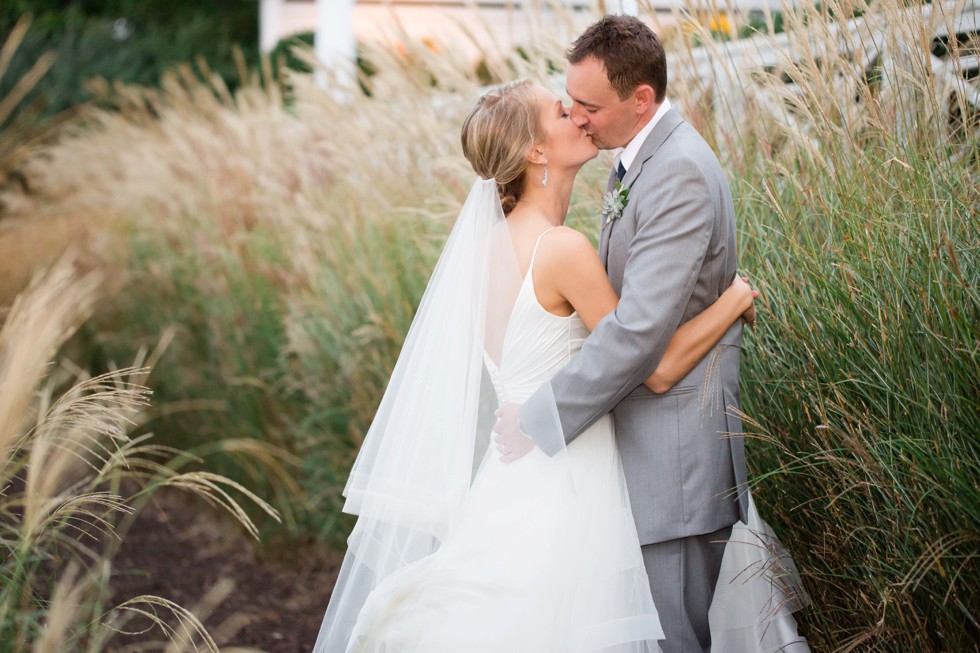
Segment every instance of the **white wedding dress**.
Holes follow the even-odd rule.
[[[549,457],[537,449],[515,463],[501,463],[494,447],[487,448],[459,517],[436,551],[388,576],[368,595],[347,648],[350,653],[566,653],[592,651],[635,653],[658,651],[663,634],[648,586],[610,416],[600,419],[557,456]],[[576,313],[565,318],[549,313],[539,304],[533,289],[534,254],[517,296],[504,339],[499,367],[486,354],[485,363],[500,402],[522,403],[578,351],[589,332]]]

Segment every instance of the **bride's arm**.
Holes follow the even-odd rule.
[[[736,277],[733,283],[712,305],[684,324],[675,332],[661,361],[653,373],[644,383],[654,393],[665,393],[692,370],[717,343],[734,323],[749,311],[754,311],[753,302],[758,293],[752,290],[744,278]]]
[[[553,302],[558,299],[571,305],[590,331],[617,306],[618,298],[610,283],[597,254],[585,236],[569,228],[563,228],[552,240],[552,246],[542,252],[547,252],[546,259],[541,261],[543,275],[536,271],[536,288],[541,284],[546,303],[550,290]],[[645,385],[657,394],[665,392],[692,370],[722,337],[733,323],[744,315],[751,321],[755,293],[742,278],[736,278],[732,285],[712,305],[683,325],[675,332],[661,361]]]

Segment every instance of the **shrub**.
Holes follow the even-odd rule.
[[[55,54],[54,66],[29,96],[27,102],[40,110],[42,116],[52,115],[95,99],[87,85],[88,80],[99,78],[150,86],[157,85],[166,71],[182,62],[204,60],[233,89],[241,82],[241,67],[235,60],[235,47],[241,48],[244,61],[258,62],[257,33],[258,3],[226,0],[204,11],[197,2],[86,2],[54,3],[14,2],[0,9],[0,34],[10,32],[17,20],[30,11],[35,15],[33,26],[10,64],[11,75],[0,81],[0,98],[10,91],[12,82],[22,76],[47,51]]]

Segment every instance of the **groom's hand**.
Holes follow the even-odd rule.
[[[759,291],[752,289],[748,282],[747,276],[741,276],[737,274],[733,280],[732,287],[741,292],[749,303],[748,307],[741,315],[741,320],[743,324],[749,327],[754,327],[757,314],[754,302],[759,297]]]
[[[528,454],[536,444],[521,431],[518,419],[519,404],[508,403],[502,405],[495,413],[498,419],[494,427],[496,447],[501,456],[500,461],[507,463],[513,462]]]

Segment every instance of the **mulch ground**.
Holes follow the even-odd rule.
[[[252,648],[270,653],[300,653],[312,650],[341,561],[341,555],[322,546],[293,543],[261,547],[230,518],[197,499],[175,492],[159,493],[152,504],[146,507],[125,537],[113,565],[112,604],[143,594],[165,597],[194,612],[204,623],[219,646]],[[136,643],[162,639],[158,629],[138,635],[119,635],[110,649],[120,650]],[[140,624],[128,625],[126,630],[136,630]]]

